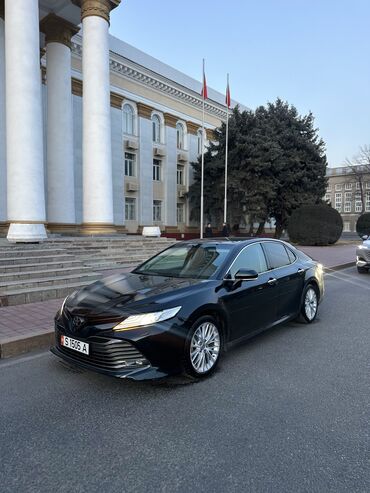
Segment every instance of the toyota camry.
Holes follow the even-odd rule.
[[[263,331],[293,319],[311,324],[315,319],[324,291],[322,266],[291,245],[280,240],[262,239],[235,240],[225,239],[209,239],[180,242],[149,259],[129,273],[120,273],[98,281],[75,292],[66,298],[55,319],[56,342],[51,352],[75,365],[113,376],[140,380],[158,378],[173,374],[183,373],[199,378],[207,376],[215,370],[222,355],[228,348]]]

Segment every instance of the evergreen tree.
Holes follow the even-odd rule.
[[[275,103],[260,107],[253,111],[248,110],[241,112],[238,107],[234,109],[229,121],[228,192],[228,220],[231,224],[245,222],[247,214],[250,222],[259,221],[262,225],[269,218],[274,218],[276,222],[276,236],[280,236],[293,210],[303,204],[320,202],[325,192],[326,184],[325,172],[327,166],[324,143],[317,135],[312,114],[301,117],[295,108],[278,99]],[[205,212],[206,218],[214,224],[221,224],[223,215],[226,124],[215,130],[215,142],[211,143],[205,154],[204,193]],[[200,193],[200,160],[193,164],[195,181],[189,191],[189,197],[192,208],[192,219],[199,219]]]

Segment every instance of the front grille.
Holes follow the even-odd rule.
[[[130,343],[125,341],[98,336],[93,336],[87,339],[79,338],[77,339],[89,344],[89,355],[86,355],[60,345],[60,334],[58,330],[57,335],[58,339],[57,343],[59,350],[63,353],[76,360],[80,361],[98,368],[109,370],[117,370],[139,368],[150,364],[141,353]]]
[[[368,251],[364,250],[364,256],[366,261],[370,262],[370,251]]]

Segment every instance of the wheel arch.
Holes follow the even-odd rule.
[[[227,315],[223,309],[217,305],[210,305],[212,304],[200,307],[192,313],[188,319],[189,328],[194,324],[196,320],[203,316],[210,316],[214,318],[219,324],[223,339],[224,345],[224,349],[230,337],[229,330],[229,326],[228,319]]]

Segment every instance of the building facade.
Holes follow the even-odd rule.
[[[122,232],[137,233],[143,226],[157,225],[167,233],[192,231],[186,193],[193,176],[191,163],[196,161],[202,148],[212,136],[212,131],[226,119],[225,96],[209,88],[205,109],[205,135],[201,132],[202,112],[201,83],[125,43],[109,35],[110,12],[121,4],[119,0],[0,0],[0,228],[10,241],[38,241],[46,237],[47,232],[92,234]]]
[[[355,170],[350,167],[327,168],[328,183],[325,200],[341,214],[343,221],[343,232],[356,232],[356,223],[360,215],[365,212],[370,212],[370,171],[365,167],[357,166]]]

